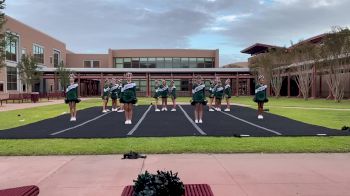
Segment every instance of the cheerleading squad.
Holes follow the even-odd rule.
[[[203,123],[203,106],[207,105],[206,92],[207,90],[209,94],[209,111],[221,111],[222,100],[224,99],[226,103],[226,109],[223,111],[230,111],[230,101],[232,94],[232,92],[229,79],[226,80],[224,86],[218,76],[213,80],[211,80],[208,89],[206,86],[202,77],[197,75],[192,82],[192,98],[191,103],[194,107],[194,111],[195,123]],[[102,112],[105,113],[110,111],[107,107],[108,102],[111,97],[112,101],[112,111],[125,113],[125,124],[132,124],[133,108],[137,102],[136,91],[136,84],[132,80],[132,73],[128,73],[124,75],[124,80],[118,80],[114,79],[105,81],[102,98],[103,102],[102,108]],[[170,81],[169,87],[164,79],[160,81],[155,79],[155,92],[153,97],[155,100],[155,112],[167,111],[168,102],[167,104],[168,97],[170,97],[172,101],[172,112],[176,112],[176,87],[173,80]],[[72,73],[69,77],[70,83],[66,90],[66,97],[65,102],[69,105],[71,117],[71,121],[76,121],[76,104],[80,102],[78,95],[78,85],[75,81],[75,77]],[[263,119],[263,106],[268,100],[266,94],[267,85],[264,84],[264,77],[260,75],[258,78],[258,83],[256,84],[254,101],[258,104],[258,119]],[[159,99],[161,99],[161,109],[158,108],[159,104]]]

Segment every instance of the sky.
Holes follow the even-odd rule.
[[[7,0],[5,13],[10,16],[44,32],[66,43],[68,49],[76,53],[107,53],[109,48],[114,49],[164,48],[169,49],[175,48],[194,49],[220,49],[220,65],[243,61],[247,61],[248,55],[240,53],[241,50],[255,43],[262,43],[289,47],[291,42],[295,43],[313,36],[330,31],[332,26],[339,26],[346,27],[350,26],[350,0],[58,0]]]

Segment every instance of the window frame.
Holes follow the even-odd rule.
[[[42,65],[46,64],[45,63],[45,47],[39,44],[35,43],[33,43],[32,52],[34,58],[37,64]],[[42,53],[42,62],[39,62],[35,56],[36,54],[34,48],[34,47],[41,48],[43,52]],[[40,59],[41,61],[41,58]]]

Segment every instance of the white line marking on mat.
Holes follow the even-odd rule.
[[[71,130],[82,126],[98,119],[112,112],[108,112],[106,113],[105,113],[94,118],[84,122],[75,126],[62,130],[61,131],[55,132],[51,134],[49,134],[53,136],[70,130]]]
[[[253,123],[240,118],[228,113],[226,113],[222,111],[220,111],[220,112],[233,118],[243,122],[251,125],[264,130],[275,134],[278,135],[282,135],[282,134],[276,131],[269,129]]]
[[[127,133],[127,135],[132,135],[134,133],[141,123],[145,118],[147,114],[150,110],[152,106],[151,104],[142,116],[137,123],[130,132]]]
[[[193,121],[182,107],[181,105],[178,105],[179,107],[182,111],[186,117],[195,128],[201,135],[207,135],[198,125],[193,122]]]
[[[318,136],[327,136],[327,134],[315,134]]]

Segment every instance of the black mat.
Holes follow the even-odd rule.
[[[230,112],[209,112],[206,106],[202,125],[193,123],[193,106],[185,105],[177,108],[177,112],[171,112],[169,107],[167,112],[155,112],[154,107],[148,106],[136,106],[134,110],[134,117],[132,125],[124,125],[124,113],[110,112],[106,114],[101,114],[101,107],[96,107],[78,111],[78,117],[76,122],[70,122],[68,114],[11,129],[0,131],[0,138],[7,139],[22,139],[45,138],[104,138],[127,137],[160,137],[183,136],[238,136],[247,135],[256,137],[279,136],[314,136],[318,134],[325,134],[331,136],[346,135],[350,135],[350,132],[344,131],[334,130],[323,127],[307,124],[269,113],[264,113],[264,120],[258,120],[256,110],[249,108],[237,106],[233,106]]]

